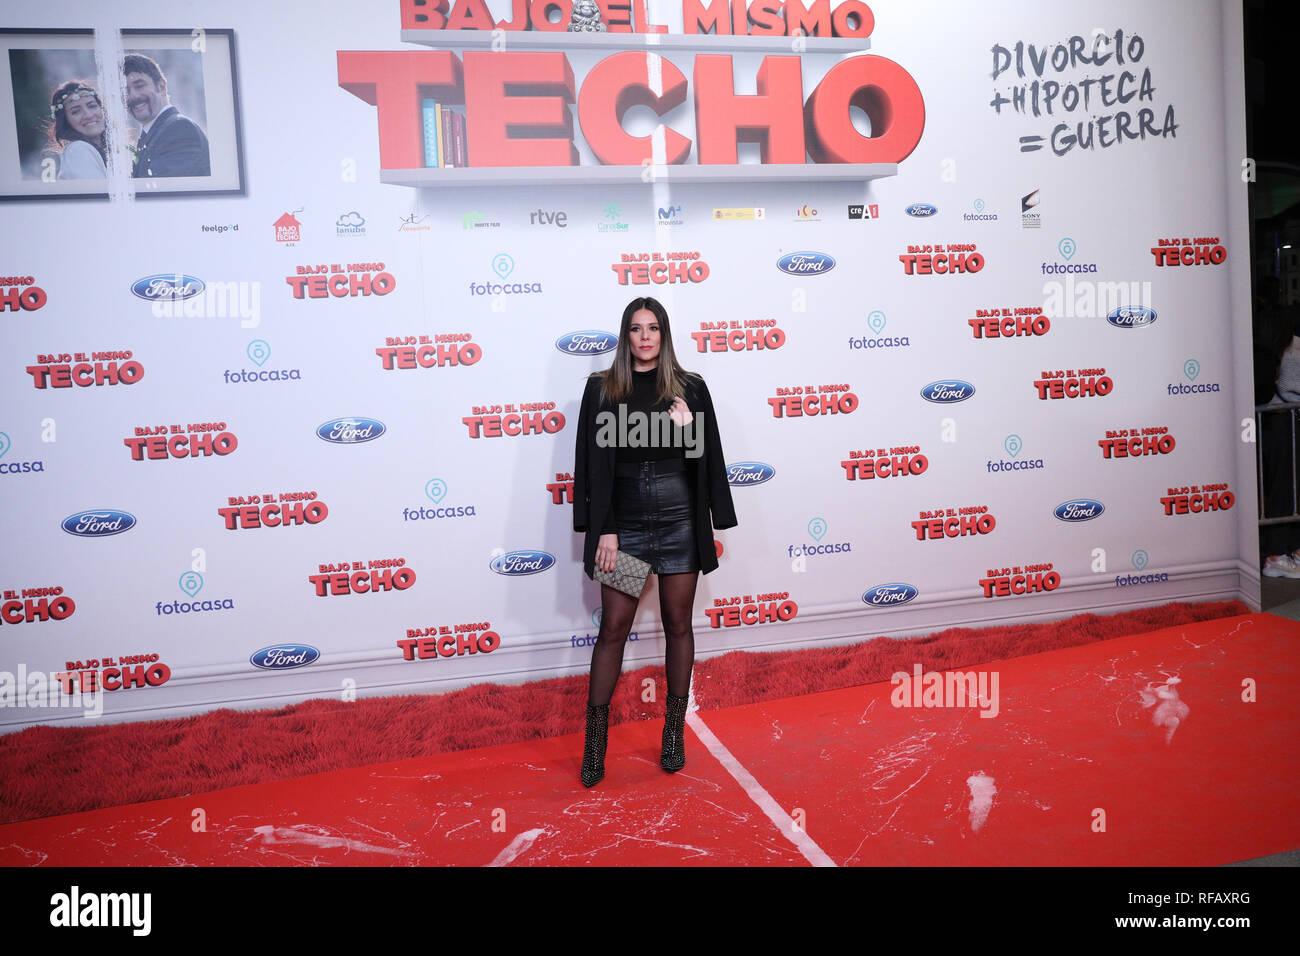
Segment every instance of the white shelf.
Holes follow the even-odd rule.
[[[643,182],[641,166],[571,166],[427,168],[381,170],[380,179],[382,183],[422,188],[484,186],[550,185],[650,185],[654,183],[683,184],[709,183],[865,181],[897,175],[897,163],[877,163],[873,164],[755,164],[733,165],[676,165],[653,167],[655,177],[648,183]]]
[[[698,34],[583,33],[533,31],[504,31],[504,50],[556,50],[580,52],[597,52],[632,50],[663,51],[678,50],[702,53],[746,52],[795,54],[795,39],[801,40],[801,53],[824,54],[846,54],[864,52],[870,49],[870,38],[807,37]],[[490,50],[495,31],[473,30],[428,30],[415,29],[400,31],[401,41],[441,49]]]

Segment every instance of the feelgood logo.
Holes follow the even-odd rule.
[[[131,292],[138,297],[150,302],[161,301],[170,301],[187,299],[202,292],[205,286],[204,282],[198,278],[178,273],[152,275],[141,278],[131,285]]]
[[[920,394],[926,401],[944,404],[960,402],[970,398],[975,392],[974,386],[969,383],[959,380],[940,380],[926,385],[921,389]]]
[[[777,262],[778,269],[790,275],[819,275],[830,271],[835,267],[836,261],[831,256],[818,252],[802,251],[788,254],[780,258]]]
[[[1145,327],[1154,324],[1157,318],[1157,313],[1151,308],[1140,306],[1118,308],[1110,312],[1106,317],[1108,323],[1118,328],[1128,329]]]
[[[62,522],[61,527],[70,534],[87,537],[102,537],[122,533],[131,529],[136,523],[136,518],[129,513],[108,509],[85,511],[69,516]]]
[[[1057,519],[1068,522],[1079,522],[1091,520],[1100,516],[1106,510],[1101,502],[1090,499],[1072,499],[1059,505],[1052,511]]]
[[[604,331],[587,330],[569,333],[558,338],[555,343],[557,350],[570,355],[597,355],[607,353],[617,348],[618,338],[615,334]]]
[[[547,570],[555,564],[556,559],[550,554],[543,551],[524,550],[507,552],[493,558],[488,566],[496,573],[509,576],[519,576],[535,574]]]
[[[320,651],[309,645],[290,644],[273,646],[260,649],[250,656],[250,663],[259,668],[271,670],[283,670],[306,666],[320,658]]]
[[[1003,448],[1012,460],[986,460],[986,470],[990,473],[998,473],[1041,469],[1045,467],[1044,459],[1038,458],[1030,458],[1018,459],[1024,447],[1023,441],[1018,434],[1010,434],[1004,439]]]
[[[346,444],[366,442],[374,440],[382,436],[387,428],[381,421],[358,417],[346,417],[327,421],[316,429],[316,435],[327,442]]]
[[[904,208],[907,215],[918,218],[928,218],[934,216],[937,212],[937,208],[931,204],[925,203],[914,203]]]
[[[1201,370],[1201,364],[1194,358],[1189,358],[1184,362],[1183,371],[1188,383],[1169,383],[1166,388],[1169,396],[1211,393],[1216,393],[1220,391],[1220,384],[1216,382],[1209,382],[1201,383],[1196,381],[1199,377]]]
[[[913,586],[906,583],[897,582],[878,585],[865,591],[862,596],[862,601],[871,607],[893,607],[908,603],[918,596],[918,590]]]
[[[749,486],[763,483],[774,477],[775,471],[772,465],[760,462],[739,462],[727,465],[728,483],[733,486]]]

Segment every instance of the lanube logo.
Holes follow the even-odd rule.
[[[79,512],[64,519],[61,526],[68,533],[79,536],[92,537],[103,537],[123,533],[136,525],[136,518],[129,513],[110,509],[102,509]]]
[[[913,203],[904,208],[907,215],[917,218],[929,218],[933,216],[937,213],[937,209],[934,205],[927,203]]]
[[[509,576],[520,576],[540,573],[552,567],[556,561],[554,556],[544,551],[534,550],[518,550],[504,553],[493,558],[489,564],[490,569],[496,573]]]
[[[837,263],[834,258],[824,253],[807,251],[788,253],[777,260],[777,266],[781,271],[791,275],[818,275],[831,271]]]
[[[1118,328],[1128,329],[1145,327],[1154,324],[1157,318],[1157,313],[1152,308],[1137,306],[1116,308],[1107,315],[1108,323]]]
[[[775,469],[771,465],[760,462],[739,462],[727,465],[728,483],[733,486],[750,486],[763,483],[774,477]]]
[[[386,432],[386,427],[382,422],[362,417],[345,417],[328,421],[317,427],[316,433],[319,438],[332,443],[350,444],[375,440]]]
[[[1079,522],[1091,520],[1100,516],[1105,510],[1104,505],[1099,501],[1083,498],[1076,498],[1062,503],[1054,509],[1053,514],[1060,520],[1068,522]]]
[[[1180,238],[1157,238],[1157,246],[1149,249],[1155,259],[1155,264],[1160,267],[1172,266],[1215,265],[1223,263],[1226,259],[1226,249],[1221,243],[1219,237]]]
[[[567,355],[597,355],[607,353],[617,348],[618,340],[617,335],[604,331],[588,330],[568,333],[557,339],[555,343],[557,350]]]
[[[917,597],[918,589],[907,583],[895,582],[875,586],[866,590],[862,596],[862,601],[872,607],[882,608],[898,606],[908,603]]]
[[[34,286],[34,276],[26,276],[0,276],[0,312],[9,311],[34,311],[44,306],[49,298],[42,287]]]
[[[933,403],[947,404],[965,401],[976,393],[973,385],[965,381],[952,379],[936,381],[928,384],[921,389],[920,394],[926,400]]]
[[[288,645],[277,645],[260,649],[250,656],[250,663],[259,668],[271,670],[283,670],[306,666],[320,658],[320,651],[313,646],[290,644]]]
[[[199,278],[178,273],[146,276],[133,283],[130,288],[133,295],[151,302],[184,300],[201,293],[205,287],[205,283]]]

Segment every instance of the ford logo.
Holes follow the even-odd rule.
[[[136,296],[149,301],[178,300],[189,298],[202,292],[205,286],[203,281],[195,277],[179,274],[161,274],[141,278],[131,285],[131,291]]]
[[[1105,510],[1104,505],[1097,500],[1082,499],[1072,499],[1057,506],[1053,513],[1060,520],[1072,522],[1086,521],[1100,516]]]
[[[777,263],[777,267],[786,274],[797,275],[821,274],[829,271],[835,267],[835,260],[831,256],[817,252],[803,251],[788,254],[780,258]]]
[[[336,443],[358,443],[373,440],[385,434],[386,428],[382,422],[362,417],[344,417],[325,422],[317,428],[316,433],[321,439]]]
[[[774,477],[775,471],[773,467],[765,463],[759,462],[740,462],[727,465],[728,481],[730,485],[737,486],[756,485],[767,481]]]
[[[959,380],[942,380],[928,384],[922,388],[920,394],[925,400],[936,403],[952,403],[964,401],[975,393],[975,387],[969,383]]]
[[[62,523],[63,530],[74,535],[92,537],[110,536],[130,530],[136,524],[136,518],[129,513],[110,509],[101,509],[80,512],[67,517]]]
[[[587,355],[593,355],[602,354],[616,349],[618,342],[618,337],[613,333],[602,331],[578,331],[561,336],[555,343],[558,350],[566,354]]]
[[[556,559],[549,553],[542,551],[521,550],[509,552],[498,556],[491,561],[489,565],[492,571],[505,575],[529,575],[546,570],[555,564]]]
[[[1137,328],[1151,325],[1157,320],[1157,314],[1152,308],[1137,306],[1116,308],[1107,315],[1107,320],[1111,325],[1121,328]]]
[[[253,653],[248,660],[255,666],[265,669],[289,669],[308,665],[316,661],[320,656],[319,650],[309,645],[286,644],[288,645],[275,645],[261,649]]]
[[[914,586],[904,583],[887,583],[869,589],[861,596],[864,603],[874,607],[883,607],[894,606],[908,603],[916,597],[918,592]]]
[[[925,203],[915,203],[906,207],[905,211],[908,215],[919,218],[927,218],[937,214],[937,208],[931,204]]]

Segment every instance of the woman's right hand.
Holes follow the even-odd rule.
[[[607,573],[613,571],[615,567],[618,548],[618,535],[611,533],[601,535],[598,541],[595,557],[595,564],[598,569]]]

